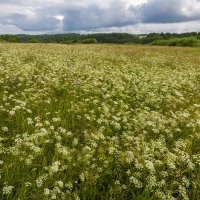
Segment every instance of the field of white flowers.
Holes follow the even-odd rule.
[[[79,45],[71,46],[51,44],[0,44],[0,200],[47,200],[51,199],[66,200],[118,200],[122,199],[151,200],[200,200],[200,49],[182,48],[149,47],[117,45]]]

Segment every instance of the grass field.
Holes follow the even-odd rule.
[[[200,49],[189,48],[157,47],[122,45],[77,45],[35,44],[13,44],[5,43],[0,45],[0,200],[46,200],[50,199],[67,200],[119,200],[123,199],[132,200],[200,200]]]

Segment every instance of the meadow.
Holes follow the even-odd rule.
[[[124,45],[70,45],[48,44],[20,44],[0,43],[0,200],[47,200],[51,199],[66,200],[119,200],[123,199],[132,200],[200,200],[200,48],[164,47]]]

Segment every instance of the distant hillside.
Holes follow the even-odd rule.
[[[66,34],[46,35],[48,34],[40,35],[0,35],[0,40],[8,41],[8,42],[31,43],[57,43],[68,44],[81,43],[85,44],[94,43],[105,43],[128,44],[149,44],[158,45],[181,46],[200,46],[196,44],[198,43],[199,45],[200,37],[200,32],[193,32],[189,33],[183,33],[179,34],[173,33],[159,33],[141,34],[137,35],[125,33],[106,33],[84,34],[80,34],[72,33]],[[174,41],[178,38],[177,42]]]

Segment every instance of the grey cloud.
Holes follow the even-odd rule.
[[[37,31],[52,30],[56,28],[57,21],[54,17],[48,16],[43,16],[37,15],[36,17],[30,18],[23,14],[12,14],[14,15],[5,16],[7,17],[0,18],[2,24],[5,25],[13,25],[25,31]]]
[[[78,9],[80,8],[67,9],[64,14],[65,18],[64,23],[64,27],[65,31],[75,30],[82,30],[86,29],[90,30],[91,29],[95,29],[107,27],[112,27],[114,26],[119,27],[137,23],[137,21],[134,15],[122,5],[118,4],[106,9],[100,8],[95,5],[92,5],[86,8]]]
[[[124,5],[124,1],[118,1],[118,3],[111,1],[110,3],[110,7],[105,9],[100,8],[98,5],[91,5],[83,9],[76,8],[70,9],[65,10],[65,19],[64,23],[65,31],[73,30],[77,31],[82,30],[90,30],[106,28],[113,27],[125,27],[130,25],[141,24],[154,24],[158,23],[162,24],[166,24],[169,26],[173,23],[189,22],[196,21],[200,20],[200,0],[149,0],[145,3],[135,6],[131,4],[128,8]]]
[[[190,23],[191,22],[200,20],[200,0],[147,0],[146,3],[134,4],[136,3],[130,4],[135,0],[108,0],[105,2],[98,0],[85,0],[84,3],[80,0],[43,0],[45,1],[37,0],[0,0],[0,28],[8,26],[10,31],[15,30],[20,30],[23,32],[38,32],[55,33],[56,31],[73,32],[90,31],[101,30],[101,32],[109,30],[121,31],[122,30],[127,30],[126,27],[134,26],[133,27],[139,26],[141,31],[143,26],[145,31],[148,25],[148,30],[152,28],[152,32],[155,32],[156,24],[165,24],[168,26],[172,26],[172,24]],[[54,17],[57,15],[62,15],[65,17],[62,23]],[[62,30],[57,27],[62,27]],[[4,32],[1,29],[0,32]]]
[[[192,13],[189,17],[185,12],[184,14],[184,9],[194,9],[197,4],[200,4],[195,0],[149,0],[149,1],[138,8],[137,11],[139,14],[142,22],[145,23],[169,23],[184,22],[198,20],[200,19],[200,9],[198,15],[193,15]],[[192,7],[188,8],[187,2],[195,2]]]

